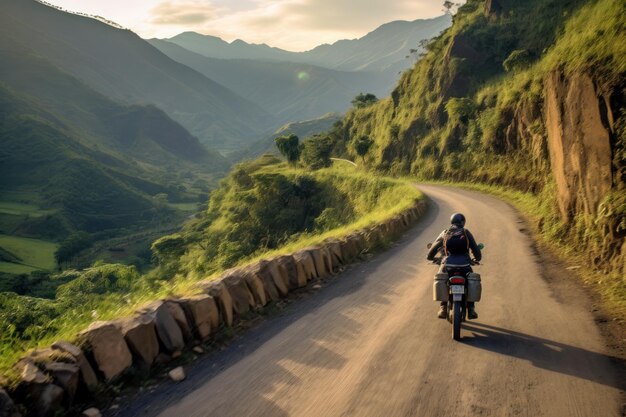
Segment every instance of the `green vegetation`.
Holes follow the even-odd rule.
[[[254,161],[237,165],[211,197],[207,211],[199,218],[191,221],[181,232],[161,238],[154,243],[152,249],[161,266],[162,275],[192,275],[196,277],[206,276],[268,252],[295,245],[302,241],[308,242],[341,226],[352,227],[355,222],[370,223],[390,216],[407,207],[419,196],[418,192],[405,182],[373,177],[350,168],[341,169],[336,167],[307,172],[281,164],[273,156],[266,156]],[[398,199],[399,188],[405,189],[406,195]]]
[[[341,115],[334,113],[328,113],[323,116],[316,119],[290,123],[281,127],[270,136],[262,139],[254,143],[248,148],[238,153],[232,154],[231,160],[238,162],[243,160],[254,159],[267,153],[279,155],[276,148],[275,139],[282,136],[294,134],[300,139],[304,139],[330,130],[335,124],[341,120]]]
[[[376,103],[378,99],[374,94],[368,93],[367,94],[363,93],[359,93],[351,102],[354,108],[358,109],[367,107]]]
[[[298,136],[291,134],[290,135],[282,136],[275,138],[275,142],[276,146],[279,151],[287,160],[291,165],[295,165],[295,163],[300,159],[301,150]]]
[[[302,163],[309,168],[314,170],[323,168],[331,165],[331,161],[330,159],[333,148],[332,138],[327,135],[323,134],[321,135],[316,135],[304,141],[302,145]]]
[[[577,254],[581,263],[592,265],[598,275],[615,274],[616,286],[596,286],[608,305],[623,305],[626,298],[622,244],[626,231],[626,113],[623,108],[626,72],[626,3],[616,0],[558,0],[500,1],[468,0],[454,17],[453,26],[426,45],[427,51],[411,70],[403,74],[391,97],[366,107],[354,109],[343,120],[343,129],[336,135],[344,145],[334,147],[334,156],[353,158],[358,155],[357,144],[364,135],[376,142],[362,160],[370,169],[398,175],[410,175],[425,180],[442,180],[505,187],[512,193],[522,193],[524,202],[520,207],[535,219],[539,234],[564,253]],[[578,76],[590,77],[602,103],[599,108],[610,136],[612,160],[610,165],[611,189],[598,204],[579,204],[564,215],[560,209],[548,143],[548,130],[545,125],[546,91],[549,80],[574,80]],[[580,104],[573,97],[570,102],[558,105],[574,107]]]
[[[238,165],[211,195],[207,209],[188,222],[181,231],[155,240],[151,249],[160,266],[142,275],[135,266],[99,262],[84,270],[68,270],[54,274],[41,274],[0,276],[0,372],[6,372],[24,350],[36,346],[45,346],[59,338],[70,338],[94,319],[105,320],[129,314],[144,302],[173,295],[192,292],[194,283],[209,276],[217,274],[225,268],[250,262],[256,258],[276,255],[319,243],[328,238],[344,236],[352,231],[386,219],[410,207],[422,195],[406,181],[368,175],[351,167],[333,167],[305,173],[301,168],[293,168],[270,155],[256,160]]]

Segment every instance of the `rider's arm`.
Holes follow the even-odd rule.
[[[476,242],[473,236],[470,231],[466,229],[468,239],[470,248],[474,257],[476,261],[480,261],[482,257],[481,251]]]
[[[437,255],[439,251],[443,246],[443,236],[444,232],[438,236],[438,237],[433,244],[430,249],[427,256],[427,260],[433,260],[436,255]]]

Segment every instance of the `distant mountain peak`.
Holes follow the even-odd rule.
[[[433,18],[412,20],[397,20],[383,24],[360,38],[339,40],[331,44],[324,44],[304,52],[291,52],[264,44],[249,43],[241,39],[237,39],[229,43],[217,37],[206,35],[187,37],[182,34],[165,40],[176,44],[190,51],[210,58],[231,59],[245,59],[290,62],[315,65],[331,69],[347,71],[390,71],[394,74],[411,66],[412,61],[405,58],[412,49],[419,49],[420,41],[434,37],[451,25],[451,18],[448,14]]]

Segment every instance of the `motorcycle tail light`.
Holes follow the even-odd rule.
[[[453,277],[451,278],[450,279],[450,283],[455,284],[464,284],[465,280],[463,277]]]

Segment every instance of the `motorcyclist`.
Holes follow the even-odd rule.
[[[465,224],[465,216],[460,213],[453,213],[450,219],[451,227],[445,230],[440,234],[432,245],[427,256],[427,260],[433,260],[441,249],[444,255],[441,264],[443,269],[449,266],[460,267],[464,274],[472,272],[470,253],[470,249],[474,257],[474,261],[479,262],[482,256],[481,251],[470,231],[464,228]],[[478,318],[474,302],[467,302],[469,320]],[[441,302],[438,318],[447,318],[447,302]]]

